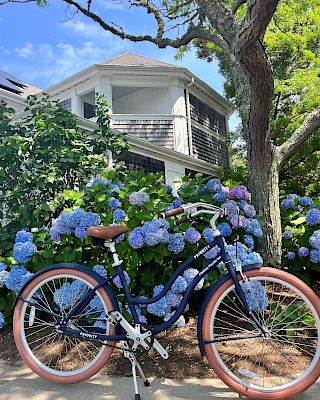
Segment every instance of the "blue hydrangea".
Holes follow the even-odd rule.
[[[173,208],[175,209],[181,207],[181,202],[180,198],[176,198],[178,199],[175,199],[172,203]]]
[[[227,195],[224,191],[220,190],[222,191],[218,191],[218,192],[213,194],[212,196],[215,201],[219,203],[222,203],[227,200]]]
[[[88,286],[83,282],[79,280],[76,280],[71,283],[66,282],[58,289],[54,293],[53,299],[58,306],[62,309],[68,309],[74,306],[78,302],[80,298],[84,293],[84,292],[88,291]]]
[[[238,215],[238,211],[237,206],[234,202],[229,201],[222,204],[221,207],[225,212],[227,216],[229,219],[233,217]]]
[[[299,200],[299,205],[303,207],[310,207],[314,205],[314,204],[313,200],[309,197],[305,196],[306,197],[300,197]]]
[[[137,227],[129,234],[128,239],[129,243],[132,248],[137,249],[141,248],[145,245],[145,241],[144,236],[142,233],[142,229],[138,227]]]
[[[122,209],[118,208],[113,212],[113,217],[115,221],[115,222],[120,223],[124,221],[126,217],[126,213]]]
[[[161,293],[162,293],[162,292],[164,289],[164,285],[160,284],[160,285],[155,286],[153,292],[153,296],[155,297]]]
[[[296,255],[295,252],[289,251],[291,252],[287,252],[286,258],[287,256],[288,260],[292,260],[295,259]]]
[[[86,212],[81,219],[79,225],[85,228],[89,228],[91,226],[96,226],[100,224],[100,217],[98,214],[89,212]]]
[[[106,316],[105,312],[102,312],[99,316],[98,318],[93,325],[96,328],[101,329],[105,331],[107,329]]]
[[[214,240],[215,239],[213,230],[210,228],[205,228],[202,233],[203,238],[205,239],[207,243],[211,244]]]
[[[117,288],[121,289],[122,287],[122,285],[119,275],[118,275],[113,278],[113,282]],[[131,280],[127,272],[125,271],[123,271],[125,278],[126,281],[129,286],[131,281]]]
[[[260,254],[256,252],[252,252],[248,254],[247,255],[244,261],[243,260],[243,265],[258,264],[262,264],[263,262],[263,260]]]
[[[256,211],[253,205],[249,204],[247,204],[243,206],[243,210],[246,217],[253,218],[256,216]]]
[[[143,206],[145,202],[150,202],[150,197],[148,193],[144,192],[133,192],[129,197],[129,201],[131,205],[136,206]]]
[[[242,262],[244,262],[247,257],[247,253],[246,250],[241,242],[238,242],[233,245],[229,244],[228,246],[227,244],[227,249],[230,256],[233,259],[234,263],[237,259],[241,261]]]
[[[23,279],[24,277],[28,272],[26,268],[22,266],[14,265],[11,269],[9,274],[6,280],[6,286],[9,290],[13,290],[15,293],[19,293],[21,289],[23,286]]]
[[[114,209],[118,209],[116,208],[120,207],[120,201],[118,199],[114,199],[110,201],[109,204],[110,208]]]
[[[224,222],[220,224],[219,223],[218,227],[217,227],[220,232],[222,236],[227,237],[228,237],[232,234],[232,230],[230,225],[228,223]]]
[[[198,242],[201,238],[201,234],[193,227],[189,227],[185,233],[185,237],[184,235],[186,241],[192,244],[194,244]]]
[[[4,316],[0,311],[0,329],[2,329],[4,325],[5,319],[4,321]]]
[[[260,224],[258,220],[256,219],[251,219],[248,226],[246,227],[245,228],[245,232],[259,238],[261,238],[263,235],[262,229]]]
[[[293,238],[293,235],[291,231],[287,230],[283,232],[283,237],[288,240],[289,240]]]
[[[244,205],[245,206],[249,203],[245,200],[239,200],[241,201],[237,202],[238,207],[242,210],[244,209]]]
[[[318,250],[320,250],[320,230],[318,230],[313,232],[312,236],[310,236],[309,241],[310,245],[314,248]]]
[[[184,238],[181,234],[177,233],[173,234],[170,234],[169,237],[168,244],[167,246],[168,250],[174,254],[178,254],[179,253],[184,249],[185,245]]]
[[[94,313],[96,312],[100,312],[100,313],[104,311],[104,307],[100,299],[96,294],[95,297],[91,300],[88,308],[86,314]]]
[[[215,193],[221,191],[222,191],[222,185],[220,179],[216,178],[212,178],[214,179],[210,179],[207,183],[207,185],[206,185],[209,191]]]
[[[76,237],[81,239],[83,240],[87,238],[87,229],[80,226],[79,226],[75,228],[75,235]]]
[[[149,246],[154,246],[158,244],[164,243],[164,244],[168,243],[169,239],[169,234],[168,230],[169,226],[168,222],[162,219],[155,219],[153,220],[145,223],[141,229],[142,234],[144,235],[144,239],[145,243]]]
[[[306,217],[306,223],[311,226],[320,224],[320,210],[315,208],[311,208],[313,209],[310,209]]]
[[[297,194],[290,194],[286,197],[289,199],[293,200],[299,197]]]
[[[93,267],[93,271],[97,273],[103,277],[106,278],[107,274],[107,272],[104,266],[100,265],[96,265]]]
[[[28,242],[32,242],[33,238],[33,236],[31,232],[28,232],[24,230],[20,230],[22,231],[17,232],[15,239],[15,243],[21,243]]]
[[[182,314],[174,324],[173,324],[171,328],[180,328],[184,326],[185,326],[186,323],[185,318]],[[170,312],[164,316],[164,321],[166,322],[170,320],[173,316],[176,313],[174,312]]]
[[[164,187],[170,195],[171,194],[173,193],[173,187],[170,185],[165,185]]]
[[[8,278],[9,274],[9,272],[4,270],[0,270],[0,288],[1,288],[5,287],[7,278]]]
[[[241,215],[236,215],[232,217],[231,216],[230,221],[231,223],[233,228],[235,229],[246,228],[250,223],[250,221],[245,217]]]
[[[59,242],[61,239],[61,237],[59,233],[58,229],[57,229],[53,227],[50,228],[50,233],[51,239],[55,242]]]
[[[29,242],[25,242],[21,243],[15,243],[13,249],[13,256],[15,260],[16,261],[20,263],[28,263],[31,259],[33,255],[37,252],[37,248],[33,243]]]
[[[219,246],[215,246],[212,248],[204,254],[204,257],[209,260],[214,259],[215,259],[220,252],[221,250]]]
[[[311,262],[316,263],[320,263],[320,251],[318,250],[314,250],[314,249],[310,251],[310,258]]]
[[[159,317],[163,317],[167,314],[170,313],[171,309],[166,300],[166,298],[163,298],[154,303],[150,304],[147,305],[147,311],[152,314]]]
[[[245,282],[241,282],[241,287],[243,291],[247,302],[250,309],[257,312],[261,312],[265,310],[268,306],[268,299],[266,291],[261,282],[257,281],[249,281]]]
[[[183,274],[183,275],[186,280],[189,286],[194,279],[199,273],[198,269],[190,268],[186,270],[185,270]],[[196,291],[201,290],[203,286],[204,282],[204,281],[203,277],[199,282],[195,288]]]
[[[307,257],[309,254],[309,249],[305,247],[302,247],[298,249],[298,255],[301,257]]]
[[[295,206],[295,203],[293,199],[288,198],[283,200],[282,200],[280,204],[280,207],[285,210],[291,209],[292,207],[294,210]]]
[[[243,238],[243,242],[251,249],[255,248],[254,247],[254,239],[252,235],[245,235]]]
[[[184,277],[180,276],[179,275],[173,284],[172,283],[171,290],[175,293],[184,293],[188,286],[188,282],[187,281]]]
[[[6,264],[5,264],[1,262],[0,263],[0,272],[5,270],[7,268]]]
[[[115,243],[120,243],[124,241],[125,239],[125,234],[122,234],[118,236],[114,239],[115,241]]]
[[[87,184],[87,187],[94,188],[96,184],[97,186],[99,183],[102,187],[103,188],[107,187],[108,181],[106,181],[100,178],[95,178],[95,179]]]
[[[165,297],[168,304],[171,308],[176,308],[180,305],[182,298],[183,297],[179,294],[174,292],[175,291],[170,290]]]

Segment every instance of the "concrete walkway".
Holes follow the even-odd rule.
[[[28,399],[37,400],[128,400],[134,399],[131,378],[110,378],[104,375],[100,374],[85,382],[74,385],[57,385],[43,380],[24,367],[15,368],[0,362],[0,400],[24,400]],[[189,379],[184,381],[180,381],[169,379],[150,379],[152,382],[151,387],[145,388],[139,379],[142,400],[209,400],[220,399],[229,400],[239,398],[238,394],[235,394],[218,379]],[[301,400],[320,400],[320,381],[319,381],[305,393],[295,398]]]

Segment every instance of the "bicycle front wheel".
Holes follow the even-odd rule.
[[[23,359],[30,368],[40,376],[51,381],[64,384],[75,383],[88,379],[100,370],[111,355],[113,348],[97,340],[91,340],[77,336],[69,335],[59,332],[55,316],[64,317],[74,307],[78,304],[85,293],[99,284],[91,275],[84,272],[66,267],[47,271],[39,275],[30,281],[21,294],[22,298],[28,301],[33,305],[19,299],[16,305],[13,318],[13,328],[16,345]],[[98,328],[100,333],[114,335],[115,328],[106,322],[106,314],[113,310],[112,302],[108,294],[103,288],[99,288],[90,304],[78,315],[69,320],[69,327],[87,333],[91,333]]]
[[[239,393],[249,398],[260,399],[286,399],[294,396],[304,391],[309,387],[320,377],[320,300],[308,286],[296,277],[283,271],[271,268],[247,271],[246,276],[252,281],[259,281],[265,289],[268,297],[268,307],[263,311],[255,313],[257,317],[268,333],[268,337],[259,337],[259,331],[250,318],[245,315],[244,309],[236,295],[233,282],[231,278],[218,288],[209,301],[205,309],[202,328],[203,340],[209,342],[204,345],[205,352],[208,362],[218,376],[230,387]]]

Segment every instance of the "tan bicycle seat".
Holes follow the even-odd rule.
[[[92,226],[87,229],[87,236],[103,239],[111,239],[129,231],[129,228],[126,226]]]

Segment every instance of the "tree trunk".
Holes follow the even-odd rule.
[[[281,222],[279,202],[279,173],[277,152],[275,148],[270,144],[268,153],[256,151],[252,151],[252,155],[249,159],[249,187],[252,194],[252,200],[257,212],[257,216],[262,226],[264,234],[263,238],[259,240],[259,250],[263,258],[265,265],[278,267],[281,263],[282,249],[282,237]]]

